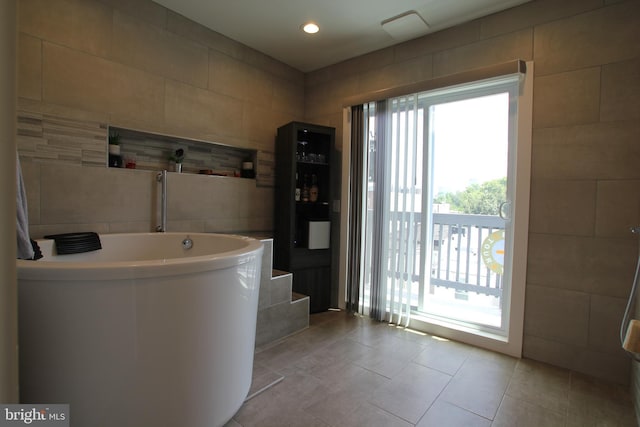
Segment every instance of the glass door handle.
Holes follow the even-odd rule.
[[[504,201],[506,202],[502,202],[499,206],[499,214],[500,218],[506,221],[511,220],[511,202],[509,201]]]

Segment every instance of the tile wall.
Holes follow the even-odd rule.
[[[310,73],[306,77],[305,111],[307,120],[336,127],[340,147],[342,131],[342,106],[346,98],[382,89],[517,59],[535,62],[531,194],[527,283],[525,314],[524,356],[621,383],[629,383],[630,363],[618,343],[618,329],[631,283],[638,249],[637,238],[630,234],[629,227],[640,223],[640,47],[637,34],[640,23],[640,2],[614,0],[535,0],[521,6]]]
[[[18,5],[18,148],[23,166],[28,196],[31,230],[34,238],[49,233],[87,229],[106,232],[153,231],[157,222],[157,187],[153,171],[106,170],[106,133],[109,126],[212,142],[257,152],[257,164],[266,167],[256,181],[192,175],[170,177],[169,200],[169,230],[230,232],[269,231],[273,228],[273,180],[274,148],[276,128],[290,121],[303,119],[304,74],[182,17],[149,0],[122,1],[118,0],[21,0]]]
[[[259,53],[204,28],[148,0],[128,2],[120,0],[20,0],[19,5],[19,34],[18,109],[27,114],[50,114],[57,117],[200,139],[272,153],[276,127],[295,119],[337,127],[337,149],[341,148],[343,98],[514,59],[535,60],[532,178],[524,356],[622,383],[630,381],[630,364],[617,343],[617,330],[632,277],[638,245],[627,229],[640,223],[640,123],[640,44],[636,41],[640,22],[640,0],[535,0],[519,7],[303,75]],[[88,227],[111,231],[148,231],[154,225],[156,185],[152,171],[114,171],[99,166],[28,160],[28,147],[21,145],[33,228],[40,234]],[[170,227],[203,230],[272,229],[272,189],[249,185],[247,180],[225,181],[194,175],[174,177],[171,192],[179,196],[170,205]]]

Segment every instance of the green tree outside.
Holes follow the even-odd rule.
[[[495,215],[499,215],[499,206],[506,201],[506,185],[507,179],[505,177],[478,184],[472,184],[464,190],[457,192],[441,193],[434,199],[434,203],[448,203],[452,211],[465,214]]]

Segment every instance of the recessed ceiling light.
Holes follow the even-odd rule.
[[[304,32],[310,34],[314,34],[318,32],[319,32],[319,26],[313,22],[309,22],[304,24],[301,27]]]

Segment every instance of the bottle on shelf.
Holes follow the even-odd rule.
[[[301,191],[299,179],[299,175],[296,171],[295,193],[294,194],[295,201],[298,202],[301,200]]]
[[[309,202],[310,196],[310,189],[308,183],[308,175],[306,174],[305,173],[302,191],[302,201],[305,202]]]
[[[309,191],[309,200],[312,202],[318,202],[319,190],[317,183],[317,176],[314,174],[312,174],[312,184]]]

